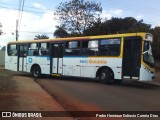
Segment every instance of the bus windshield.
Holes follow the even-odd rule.
[[[150,41],[145,41],[144,46],[144,54],[143,52],[144,57],[144,61],[150,65],[154,65],[154,60],[152,52],[152,46]]]

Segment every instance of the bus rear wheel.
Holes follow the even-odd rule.
[[[39,66],[34,66],[32,69],[32,73],[33,77],[38,78],[41,76],[41,70]]]
[[[111,83],[113,79],[112,76],[113,76],[112,72],[108,69],[102,69],[99,75],[100,81],[103,83]]]

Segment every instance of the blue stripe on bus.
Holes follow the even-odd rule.
[[[26,56],[29,57],[33,57],[31,58],[36,57],[48,58],[49,57],[50,59],[50,56]]]
[[[65,56],[62,58],[88,58],[88,56]]]
[[[88,56],[63,56],[63,58],[88,58]],[[31,58],[35,57],[46,58],[52,58],[49,56],[26,56]]]

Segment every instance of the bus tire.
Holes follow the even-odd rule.
[[[32,71],[32,76],[36,78],[39,78],[41,75],[41,70],[39,66],[33,66]]]
[[[113,76],[111,71],[109,69],[105,68],[101,70],[99,76],[101,82],[106,84],[107,82],[107,84],[112,82],[112,76]]]

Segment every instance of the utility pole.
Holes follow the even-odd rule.
[[[16,23],[16,41],[18,41],[19,34],[18,27],[19,22],[17,18]]]

